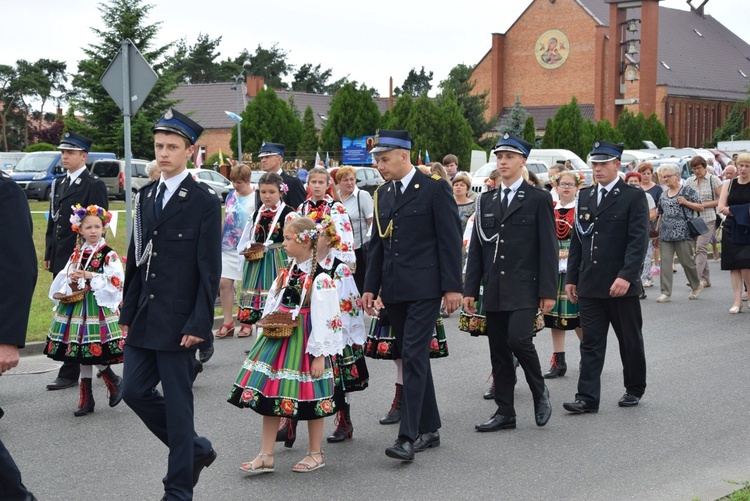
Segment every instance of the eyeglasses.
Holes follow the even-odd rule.
[[[558,186],[562,188],[575,188],[577,184],[573,183],[559,183]]]
[[[675,177],[675,174],[663,174],[659,176],[661,177],[659,178],[664,179],[668,179],[672,177]]]

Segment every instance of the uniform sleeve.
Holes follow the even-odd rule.
[[[382,282],[382,270],[384,255],[383,243],[377,225],[377,205],[374,205],[375,214],[372,225],[372,232],[369,240],[368,247],[367,265],[366,270],[364,292],[369,292],[377,296],[379,293]]]
[[[124,272],[122,262],[116,252],[112,251],[106,255],[102,274],[95,273],[90,281],[90,285],[98,305],[113,310],[118,309],[122,300],[123,292]]]
[[[631,285],[636,283],[640,277],[640,271],[644,260],[648,245],[648,228],[649,224],[648,207],[644,191],[640,190],[635,192],[632,198],[628,213],[629,219],[627,228],[628,234],[627,243],[624,255],[624,261],[623,268],[619,271],[617,276],[629,282]]]
[[[339,300],[342,328],[343,345],[360,345],[364,344],[366,337],[361,297],[356,285],[351,269],[346,264],[342,264],[337,267],[334,277],[335,284]]]
[[[465,271],[464,292],[464,296],[469,297],[478,298],[480,291],[480,286],[483,273],[483,251],[476,224],[475,218],[479,211],[479,206],[466,229],[470,231],[466,248],[467,252],[467,257]],[[463,238],[467,238],[466,231]],[[481,222],[481,213],[479,215]]]
[[[313,283],[311,293],[311,330],[306,349],[306,353],[315,356],[328,356],[342,353],[343,348],[342,325],[339,301],[334,280],[326,274],[318,274]]]
[[[451,186],[447,183],[436,181],[433,201],[433,220],[434,230],[437,237],[437,249],[440,269],[441,281],[440,288],[441,292],[462,292],[462,239],[461,224],[456,203],[452,193]]]
[[[539,268],[540,272],[539,281],[539,298],[553,299],[557,297],[557,287],[559,267],[559,243],[556,236],[554,211],[550,194],[545,189],[542,193],[544,199],[540,204],[538,212],[538,222],[537,226],[539,243]]]

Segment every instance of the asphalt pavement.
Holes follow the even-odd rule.
[[[544,428],[534,425],[532,398],[521,372],[516,390],[517,429],[477,434],[473,426],[488,419],[494,411],[494,402],[482,400],[490,370],[487,341],[458,331],[456,313],[445,322],[451,356],[432,362],[442,420],[441,447],[418,454],[415,463],[407,464],[386,457],[383,452],[396,438],[399,425],[383,426],[377,421],[391,406],[396,368],[391,361],[368,361],[370,388],[352,396],[354,439],[341,444],[324,444],[326,468],[307,474],[292,473],[291,468],[307,451],[307,432],[302,422],[298,441],[291,450],[277,443],[275,473],[248,478],[239,469],[240,463],[256,456],[260,445],[261,415],[225,402],[244,355],[254,339],[217,339],[216,352],[194,386],[196,430],[211,439],[219,457],[201,476],[194,499],[214,500],[275,499],[449,500],[462,499],[533,500],[713,500],[737,488],[734,483],[750,479],[748,368],[750,361],[750,312],[730,316],[731,294],[728,272],[720,272],[718,262],[710,261],[714,285],[692,302],[682,269],[675,274],[673,302],[657,305],[658,280],[642,303],[649,386],[639,406],[630,409],[616,406],[623,393],[621,367],[615,335],[611,331],[602,381],[602,398],[599,414],[569,415],[561,405],[573,400],[576,390],[579,356],[576,337],[571,331],[566,339],[568,370],[566,377],[548,381],[553,408],[552,418]],[[7,414],[0,422],[0,435],[21,469],[24,481],[40,500],[159,500],[163,493],[162,477],[166,474],[167,452],[124,403],[109,409],[103,381],[94,380],[95,413],[75,418],[79,390],[46,391],[44,386],[54,379],[57,363],[38,355],[24,356],[16,370],[0,378],[0,404]],[[548,329],[535,338],[544,371],[552,352]],[[325,437],[334,430],[334,418],[327,419]]]

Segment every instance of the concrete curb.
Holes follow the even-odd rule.
[[[19,351],[20,356],[24,357],[27,356],[33,356],[42,355],[46,344],[46,342],[42,341],[37,341],[35,342],[30,342],[26,343],[25,347]],[[223,322],[223,317],[219,316],[214,318],[212,330],[216,330],[220,328]]]

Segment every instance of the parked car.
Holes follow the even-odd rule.
[[[233,189],[232,182],[217,172],[207,169],[195,168],[197,169],[186,169],[196,181],[207,184],[215,191],[222,202],[225,201],[229,191]]]
[[[102,159],[94,162],[91,169],[91,173],[102,179],[107,187],[108,196],[116,199],[125,200],[125,160]],[[133,195],[143,186],[148,183],[150,179],[145,169],[149,161],[138,159],[131,159],[131,188]]]
[[[20,152],[0,152],[0,170],[12,171],[18,163],[28,153]]]
[[[488,190],[485,183],[485,181],[492,171],[498,167],[496,161],[494,162],[490,162],[481,167],[473,174],[471,190],[477,193],[482,193]],[[534,173],[537,177],[542,185],[549,189],[550,185],[549,183],[548,166],[544,161],[538,160],[527,160],[526,164],[527,170]]]
[[[51,189],[51,184],[53,180],[64,175],[66,171],[62,165],[62,154],[58,151],[28,153],[19,161],[11,174],[11,176],[26,194],[27,198],[48,200]],[[89,152],[86,161],[86,166],[90,169],[92,164],[98,159],[116,159],[115,153]]]
[[[529,161],[534,160],[544,161],[549,167],[557,163],[564,164],[569,160],[573,169],[584,169],[588,167],[585,162],[572,151],[564,149],[539,149],[536,148],[532,149],[529,157]]]

